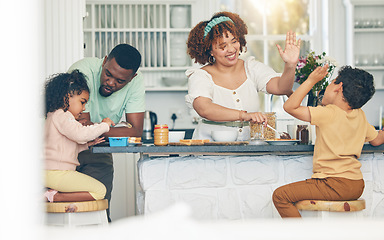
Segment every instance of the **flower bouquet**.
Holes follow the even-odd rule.
[[[306,57],[300,57],[296,69],[295,73],[296,77],[295,81],[301,84],[305,81],[308,77],[318,66],[322,66],[326,64],[329,64],[328,72],[327,76],[323,79],[314,85],[309,93],[308,105],[315,106],[316,104],[319,93],[327,87],[328,85],[334,70],[338,64],[332,57],[326,56],[325,52],[319,55],[315,55],[315,51],[310,51]]]

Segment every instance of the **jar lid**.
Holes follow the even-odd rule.
[[[155,129],[166,128],[168,128],[168,125],[166,124],[162,124],[164,125],[155,125]]]

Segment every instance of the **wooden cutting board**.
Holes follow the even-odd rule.
[[[200,146],[204,145],[204,143],[196,142],[184,142],[186,143],[182,142],[171,142],[167,145],[174,146]]]
[[[199,146],[206,145],[204,146],[221,145],[246,145],[250,143],[247,141],[234,141],[232,142],[215,142],[197,143],[191,143],[173,142],[169,143],[170,146]]]
[[[203,144],[205,145],[246,145],[250,143],[247,141],[234,141],[232,142],[209,142]]]

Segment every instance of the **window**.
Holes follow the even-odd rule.
[[[292,30],[296,32],[298,38],[302,39],[300,56],[304,56],[311,50],[318,52],[323,50],[321,36],[321,27],[320,22],[317,17],[321,15],[321,3],[317,0],[220,0],[220,11],[230,11],[238,13],[246,23],[248,28],[247,43],[247,53],[243,56],[254,56],[258,61],[263,62],[271,67],[277,72],[283,72],[284,64],[275,45],[279,44],[284,50],[285,44],[286,31]],[[267,97],[265,100],[265,111],[271,109],[271,103],[266,99],[271,99]]]

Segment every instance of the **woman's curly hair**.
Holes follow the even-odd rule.
[[[89,88],[86,81],[85,75],[78,70],[75,70],[70,73],[63,73],[52,75],[45,84],[45,118],[49,112],[53,112],[58,109],[62,109],[65,111],[67,111],[69,107],[69,96],[80,95],[84,91],[89,92]]]
[[[212,49],[212,44],[217,42],[217,40],[223,38],[223,34],[227,34],[229,32],[239,41],[240,45],[240,52],[242,52],[243,48],[246,44],[245,36],[248,32],[246,25],[239,15],[234,13],[228,12],[218,12],[208,21],[203,21],[199,23],[190,31],[187,43],[187,52],[193,60],[195,58],[195,63],[199,63],[203,65],[209,62],[210,53]],[[213,19],[221,16],[225,16],[230,18],[233,22],[229,21],[225,21],[218,24],[214,26],[204,39],[204,30],[208,23]]]

